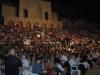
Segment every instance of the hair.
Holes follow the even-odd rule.
[[[61,62],[59,58],[55,58],[54,61],[54,63],[60,63],[61,65]]]

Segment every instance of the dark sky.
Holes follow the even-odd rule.
[[[72,20],[82,19],[80,18],[82,18],[87,20],[91,22],[100,22],[100,2],[93,1],[87,2],[89,1],[83,1],[83,2],[78,0],[77,2],[77,0],[73,1],[69,0],[70,1],[66,0],[52,0],[53,4],[53,8],[54,7],[56,12],[59,14],[60,18],[68,18]]]

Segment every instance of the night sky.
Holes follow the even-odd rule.
[[[54,10],[58,13],[60,18],[67,18],[73,20],[81,19],[85,19],[91,22],[100,22],[100,2],[92,1],[89,2],[85,1],[83,2],[78,0],[77,2],[77,0],[73,1],[69,0],[71,1],[65,0],[53,0],[54,6],[52,7],[56,8]]]

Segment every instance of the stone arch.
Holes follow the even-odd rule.
[[[14,27],[14,21],[13,20],[9,20],[7,24],[9,27]]]
[[[60,24],[56,23],[55,25],[55,29],[60,29]]]
[[[23,27],[23,21],[18,21],[16,26],[21,27]]]
[[[43,29],[46,29],[46,23],[43,23],[42,25]]]
[[[49,24],[49,29],[53,30],[52,29],[54,28],[54,24],[52,23]]]
[[[26,22],[25,25],[26,26],[24,27],[31,28],[31,22]]]

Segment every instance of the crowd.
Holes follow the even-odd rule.
[[[0,71],[1,75],[5,74],[6,75],[31,75],[29,74],[38,75],[74,75],[74,74],[75,73],[75,75],[84,75],[88,70],[94,68],[92,67],[100,65],[100,35],[98,32],[94,33],[92,33],[85,31],[81,31],[75,32],[75,29],[74,32],[68,31],[63,31],[63,30],[59,32],[55,31],[48,30],[44,30],[41,28],[35,26],[34,29],[27,29],[19,27],[18,26],[14,27],[1,26],[0,29]],[[76,72],[73,72],[73,71],[77,70],[78,74],[76,74]]]

